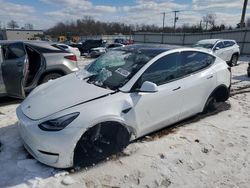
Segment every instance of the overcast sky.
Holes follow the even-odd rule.
[[[56,23],[62,21],[79,19],[86,15],[92,17],[97,20],[123,22],[129,24],[133,24],[138,23],[162,25],[162,12],[166,12],[166,26],[173,26],[173,20],[174,14],[170,11],[177,10],[183,11],[178,14],[179,19],[176,26],[180,26],[184,24],[190,24],[190,25],[199,23],[203,16],[207,13],[215,13],[217,16],[216,23],[219,24],[231,25],[235,26],[239,22],[243,4],[243,0],[0,0],[0,21],[2,25],[6,25],[8,21],[12,19],[17,21],[20,27],[27,23],[32,23],[35,27],[35,29],[46,29],[51,27]],[[250,17],[250,11],[247,10],[247,17]],[[250,1],[249,3],[249,10],[250,8]]]

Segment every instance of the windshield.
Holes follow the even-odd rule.
[[[212,49],[214,45],[213,43],[197,43],[192,47],[200,47],[208,49]]]
[[[123,50],[120,49],[116,50],[112,50],[101,56],[83,70],[82,73],[86,75],[86,69],[89,74],[87,82],[94,84],[98,86],[110,89],[115,90],[121,87],[131,79],[133,75],[137,72],[150,60],[158,54],[153,51],[145,50]]]

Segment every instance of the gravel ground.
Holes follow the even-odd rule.
[[[243,57],[240,65],[232,68],[232,93],[230,99],[226,102],[221,104],[215,112],[204,115],[198,115],[175,125],[169,128],[154,133],[131,144],[121,153],[112,157],[108,160],[88,169],[84,169],[77,171],[70,171],[60,170],[48,167],[34,160],[23,148],[17,129],[15,110],[21,101],[5,98],[0,99],[0,140],[2,144],[0,147],[0,187],[85,187],[89,188],[96,187],[103,187],[107,188],[116,187],[195,187],[249,187],[250,181],[250,153],[249,149],[250,145],[250,80],[246,75],[247,64],[246,63],[247,57]],[[81,68],[92,60],[83,58],[80,63]]]

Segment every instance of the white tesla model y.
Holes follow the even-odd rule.
[[[27,151],[41,162],[54,167],[65,168],[76,166],[87,166],[104,159],[110,155],[121,150],[127,146],[131,140],[138,138],[201,112],[216,102],[225,101],[229,98],[231,75],[230,69],[224,60],[198,49],[172,46],[138,45],[131,45],[123,48],[112,50],[101,56],[83,70],[44,84],[33,90],[17,109],[20,133]]]

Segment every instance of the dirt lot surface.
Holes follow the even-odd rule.
[[[220,104],[218,108],[215,112],[204,115],[198,115],[175,125],[141,139],[129,145],[124,152],[112,157],[107,161],[101,163],[88,169],[83,169],[76,171],[71,170],[67,171],[48,167],[34,160],[24,149],[17,128],[17,119],[14,111],[21,101],[4,98],[0,99],[0,141],[2,144],[0,147],[0,187],[80,187],[84,188],[101,187],[109,188],[114,187],[143,187],[147,188],[160,187],[244,187],[249,187],[250,181],[250,85],[250,79],[246,75],[246,70],[247,66],[246,62],[241,62],[241,64],[232,68],[233,77],[232,80],[232,93],[230,99],[225,103]],[[91,60],[82,60],[81,65],[82,67]]]

